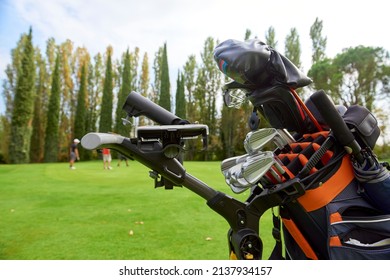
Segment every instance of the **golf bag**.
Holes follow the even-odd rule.
[[[359,106],[352,106],[348,108],[335,106],[324,91],[315,92],[305,103],[301,100],[295,90],[311,83],[311,80],[307,77],[285,57],[265,44],[257,40],[242,42],[228,39],[215,48],[214,57],[221,71],[233,80],[225,86],[224,100],[227,106],[230,102],[237,108],[237,101],[248,99],[254,105],[254,111],[260,112],[273,128],[258,129],[254,126],[243,143],[248,154],[243,156],[225,160],[221,167],[227,183],[233,191],[238,193],[250,188],[252,193],[246,202],[250,203],[259,196],[272,194],[273,200],[269,205],[274,209],[273,216],[274,227],[272,234],[277,242],[269,259],[390,259],[390,177],[385,163],[379,163],[372,150],[380,134],[376,119],[366,108]],[[264,150],[265,142],[277,143],[271,155]],[[263,141],[271,130],[274,135]],[[231,245],[231,256],[235,253]],[[254,164],[263,161],[265,164]],[[257,170],[265,168],[262,172]],[[281,193],[275,196],[275,192]]]

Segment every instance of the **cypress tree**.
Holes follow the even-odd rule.
[[[175,114],[179,117],[183,119],[186,119],[186,109],[185,90],[184,76],[182,73],[178,73],[177,83],[175,109]]]
[[[80,83],[79,94],[78,92],[76,111],[75,115],[74,132],[74,137],[81,139],[86,133],[87,110],[86,105],[87,91],[87,87],[88,69],[87,62],[84,62],[82,66],[81,72]],[[84,149],[79,149],[80,158],[83,158],[84,154]]]
[[[34,52],[32,41],[32,29],[31,26],[23,50],[20,71],[17,80],[14,99],[11,126],[11,130],[9,148],[9,159],[11,163],[28,163],[30,159],[30,143],[32,128],[33,109],[35,93],[35,75]]]
[[[46,75],[45,60],[40,54],[38,49],[37,56],[39,71],[39,76],[37,80],[37,89],[34,107],[33,130],[32,132],[30,148],[30,158],[31,162],[39,162],[43,159],[44,151],[44,137],[45,133],[44,118],[43,114],[45,113],[43,109],[43,103],[44,95],[46,95],[46,88],[45,81]]]
[[[51,91],[47,113],[47,120],[45,137],[44,154],[44,162],[54,162],[58,160],[59,140],[59,127],[60,105],[60,92],[61,88],[60,73],[60,54],[58,54],[55,62],[55,66],[52,78],[52,82]]]
[[[169,111],[171,111],[171,99],[170,90],[169,71],[167,53],[167,47],[166,42],[164,45],[162,58],[161,73],[161,84],[159,100],[159,105]]]
[[[113,96],[113,82],[112,63],[111,58],[112,52],[112,48],[108,46],[107,53],[107,57],[105,77],[104,82],[102,102],[101,109],[101,113],[99,127],[99,132],[112,132],[112,120],[113,100],[112,102]]]

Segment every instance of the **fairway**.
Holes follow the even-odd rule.
[[[67,163],[12,165],[0,165],[0,259],[21,260],[185,260],[228,260],[227,232],[230,227],[225,220],[207,206],[205,200],[185,188],[174,188],[173,190],[155,189],[153,180],[148,176],[150,170],[133,160],[128,168],[123,161],[121,167],[117,167],[114,159],[111,170],[103,170],[102,161],[76,162],[76,170],[70,170]],[[244,201],[249,193],[233,194],[224,181],[219,162],[186,162],[185,166],[188,172],[197,177],[214,188]],[[267,259],[274,244],[271,234],[271,215],[267,212],[262,219],[261,234],[264,245],[263,258]]]

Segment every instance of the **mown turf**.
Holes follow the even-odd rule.
[[[102,161],[76,163],[77,170],[69,170],[68,163],[16,165],[0,165],[0,259],[47,260],[120,260],[124,259],[137,260],[209,260],[228,259],[227,235],[228,225],[226,221],[207,206],[205,200],[185,188],[177,188],[173,190],[155,189],[153,181],[148,175],[149,170],[135,161],[127,168],[124,163],[119,168],[113,161],[113,170],[103,170]],[[249,193],[234,195],[224,182],[219,162],[189,162],[184,165],[188,171],[214,188],[225,192],[241,200],[245,200]],[[265,246],[263,258],[267,258],[274,243],[271,234],[271,215],[265,215],[262,219],[261,234]]]

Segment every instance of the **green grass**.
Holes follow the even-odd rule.
[[[136,162],[131,162],[128,168],[123,162],[119,169],[113,161],[114,170],[103,170],[102,161],[76,163],[77,170],[69,170],[68,163],[16,165],[0,165],[0,259],[23,260],[125,260],[209,260],[228,259],[227,234],[229,227],[226,221],[207,206],[205,200],[185,188],[175,188],[174,190],[154,189],[154,182],[148,175],[149,170]],[[243,201],[249,193],[234,195],[224,182],[219,162],[186,162],[185,166],[188,172],[197,177],[211,186]],[[262,218],[261,234],[264,244],[263,258],[267,258],[274,243],[271,234],[271,218],[269,213]]]

